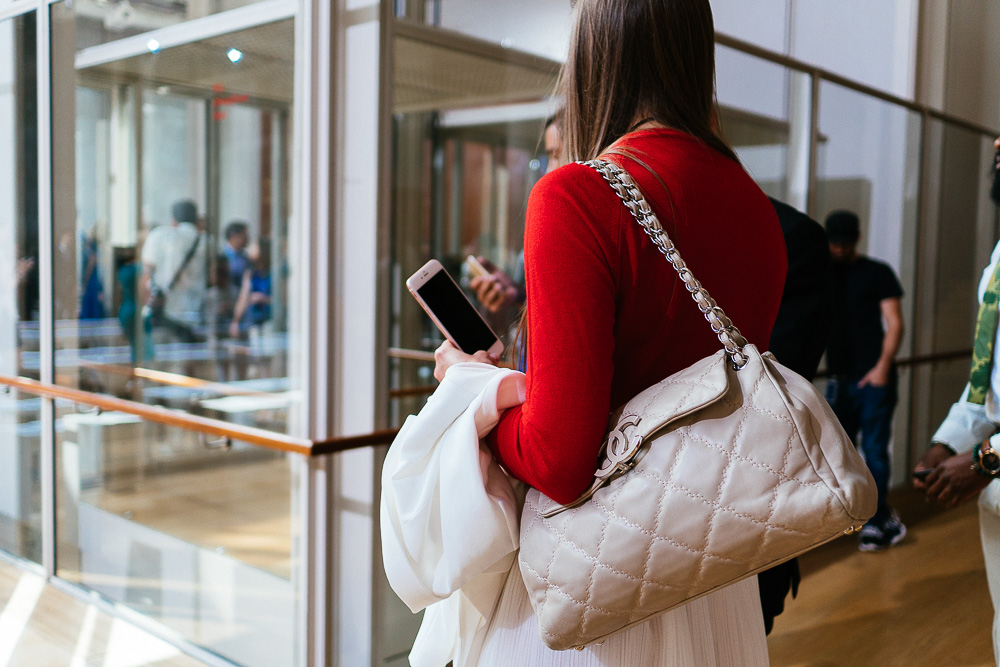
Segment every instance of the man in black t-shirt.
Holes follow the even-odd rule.
[[[856,443],[860,432],[862,452],[878,488],[878,510],[859,535],[859,550],[877,551],[898,543],[907,531],[895,511],[886,503],[891,464],[888,452],[893,414],[897,399],[897,380],[894,359],[904,334],[901,307],[902,287],[889,265],[857,254],[856,247],[859,236],[859,218],[852,212],[840,210],[830,214],[825,222],[834,264],[834,289],[831,333],[827,349],[827,368],[832,377],[827,390],[827,397],[846,431]]]

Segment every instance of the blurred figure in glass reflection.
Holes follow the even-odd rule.
[[[834,264],[833,322],[827,350],[827,367],[832,377],[827,387],[827,398],[844,428],[855,443],[860,432],[863,455],[878,488],[878,510],[861,531],[858,546],[860,551],[879,551],[898,543],[907,532],[897,513],[887,503],[890,463],[888,451],[894,410],[897,400],[897,377],[894,359],[901,343],[904,329],[901,309],[902,285],[888,264],[857,254],[857,245],[860,233],[858,216],[851,211],[840,210],[831,213],[826,219],[826,229]]]
[[[95,226],[81,241],[82,255],[81,259],[82,273],[81,277],[83,290],[79,315],[79,319],[83,320],[92,319],[101,319],[105,318],[104,289],[99,270],[99,248]]]
[[[225,241],[223,251],[229,270],[229,283],[234,299],[238,296],[242,283],[244,273],[250,266],[250,260],[247,254],[247,247],[249,243],[249,225],[243,220],[232,220],[226,227],[224,231]]]
[[[472,278],[469,285],[479,302],[491,313],[497,313],[505,308],[523,305],[525,300],[524,259],[523,250],[518,255],[512,277],[481,255],[477,258],[492,275],[484,277],[480,276]],[[546,119],[543,136],[543,145],[547,160],[545,174],[553,171],[563,165],[562,141],[559,126],[560,112]]]
[[[206,248],[196,224],[197,208],[192,200],[181,200],[172,205],[172,220],[170,224],[154,227],[149,234],[142,251],[146,285],[149,296],[144,311],[144,317],[155,336],[163,342],[192,342],[196,339],[194,329],[200,320],[206,288]]]
[[[232,284],[230,263],[225,252],[216,256],[212,269],[212,282],[206,293],[204,304],[204,320],[207,326],[208,343],[215,359],[216,379],[220,382],[239,378],[237,373],[230,377],[230,364],[222,342],[229,337],[229,324],[232,320],[235,300]]]
[[[135,248],[126,248],[121,251],[119,268],[116,273],[117,280],[121,294],[121,299],[117,317],[130,347],[132,365],[137,364],[140,360],[152,357],[151,341],[143,335],[139,317],[140,309],[138,304],[139,284],[142,268],[137,259],[137,253]],[[140,344],[143,348],[140,355]]]
[[[263,237],[250,247],[248,254],[251,263],[242,275],[240,292],[236,302],[230,327],[230,334],[233,338],[250,336],[254,340],[258,339],[263,325],[271,319],[271,246],[269,238]]]

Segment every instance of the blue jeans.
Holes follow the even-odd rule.
[[[897,400],[897,374],[893,368],[886,386],[878,387],[870,385],[858,387],[859,377],[838,377],[830,380],[827,386],[826,397],[845,430],[857,447],[859,434],[861,450],[876,484],[878,496],[878,510],[869,523],[880,523],[888,517],[887,493],[890,474],[890,462],[888,450],[891,433],[893,415]]]

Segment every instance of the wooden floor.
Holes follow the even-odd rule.
[[[937,665],[994,665],[989,628],[992,611],[986,585],[978,533],[977,510],[973,503],[949,512],[934,511],[913,495],[904,495],[894,500],[910,532],[902,543],[883,553],[859,553],[853,540],[846,537],[802,557],[803,579],[798,598],[789,602],[768,641],[773,666]],[[122,621],[118,621],[42,582],[41,578],[0,562],[0,667],[139,667],[147,664],[163,667],[188,667],[199,664],[170,646]]]
[[[955,510],[941,511],[930,508],[916,495],[909,492],[893,499],[909,532],[903,542],[883,552],[858,553],[855,540],[845,537],[800,559],[803,578],[797,599],[788,601],[784,614],[777,618],[769,643],[772,665],[817,667],[865,665],[995,666],[990,630],[993,612],[986,584],[975,502],[971,502]]]
[[[138,667],[142,666],[171,667],[193,667],[203,664],[181,653],[174,647],[124,621],[118,620],[81,601],[45,583],[41,576],[23,571],[0,560],[0,667]]]

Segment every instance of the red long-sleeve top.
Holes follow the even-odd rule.
[[[591,483],[610,412],[647,387],[720,349],[720,343],[680,280],[603,178],[589,167],[571,163],[547,175],[536,184],[529,199],[525,237],[525,268],[527,307],[527,392],[524,406],[507,411],[488,439],[494,455],[512,474],[559,502],[574,501]],[[739,164],[680,131],[657,129],[629,134],[616,145],[638,156],[646,167],[631,159],[612,156],[637,182],[691,270],[750,342],[765,350],[778,309],[787,268],[784,240],[772,204]]]

